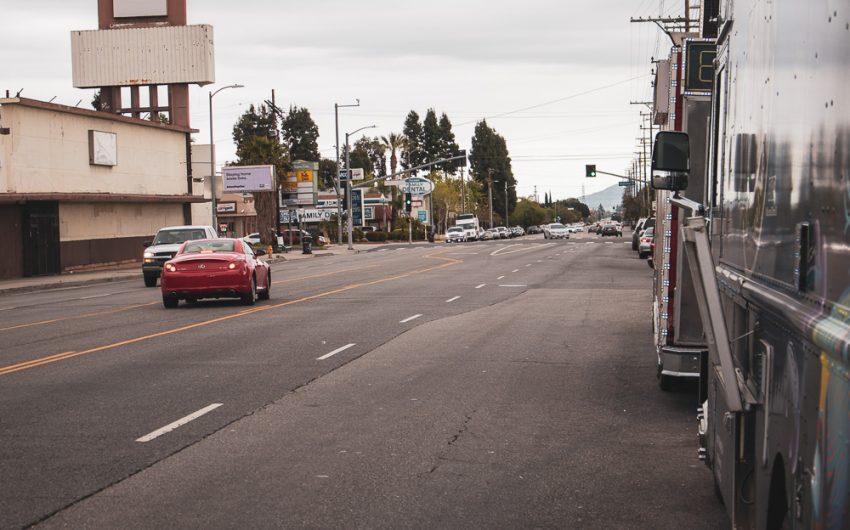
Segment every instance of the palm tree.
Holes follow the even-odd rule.
[[[390,150],[390,174],[396,174],[399,159],[397,153],[404,148],[404,136],[396,133],[390,133],[386,136],[382,136],[380,140],[383,146]],[[392,200],[391,213],[391,226],[394,226],[397,215],[396,208],[396,197],[397,187],[392,185],[391,200]]]

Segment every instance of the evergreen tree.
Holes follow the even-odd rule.
[[[274,165],[278,183],[282,181],[289,164],[286,148],[279,142],[274,115],[262,104],[258,109],[252,104],[233,127],[233,138],[236,145],[237,165]],[[262,243],[271,245],[277,226],[276,191],[269,192],[254,193],[255,207],[257,214],[257,223]]]
[[[447,115],[443,113],[440,118],[439,122],[440,142],[440,150],[438,158],[450,158],[460,154],[460,150],[456,141],[452,128],[452,124]],[[441,169],[452,175],[455,175],[458,165],[458,161],[453,161],[441,165]]]
[[[405,121],[402,133],[405,139],[405,146],[401,156],[401,164],[403,169],[407,169],[421,165],[425,162],[425,154],[423,148],[423,129],[419,119],[419,115],[411,109]]]
[[[486,120],[483,120],[476,125],[469,157],[471,168],[471,173],[474,179],[483,185],[485,196],[489,185],[493,183],[492,193],[494,207],[505,204],[505,182],[507,182],[508,202],[508,210],[515,206],[517,201],[515,188],[516,182],[512,172],[511,162],[504,138],[487,125]]]
[[[422,149],[424,153],[424,158],[423,163],[433,161],[441,158],[442,150],[442,135],[434,108],[430,108],[427,112],[422,127]]]
[[[288,113],[281,123],[281,128],[283,141],[288,148],[291,160],[319,161],[318,142],[319,130],[312,118],[308,109],[291,106]]]

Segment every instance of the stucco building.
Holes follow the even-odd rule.
[[[41,275],[139,260],[146,240],[161,226],[192,223],[191,203],[204,201],[202,188],[193,193],[190,128],[21,98],[0,99],[0,246],[0,278]]]

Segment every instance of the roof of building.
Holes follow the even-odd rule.
[[[15,97],[17,98],[0,98],[0,107],[8,105],[18,105],[27,107],[72,114],[92,118],[144,126],[185,133],[195,133],[200,131],[195,129],[167,124],[161,122],[129,117],[113,113],[93,110],[52,103],[26,98]]]

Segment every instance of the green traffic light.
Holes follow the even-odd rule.
[[[597,174],[595,165],[588,164],[587,166],[586,164],[586,177],[596,177]]]

